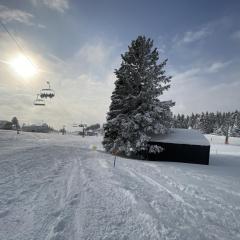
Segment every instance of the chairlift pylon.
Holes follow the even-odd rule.
[[[33,104],[37,106],[45,106],[45,101],[43,99],[39,98],[39,95],[41,94],[37,94],[37,98],[35,100]]]
[[[50,84],[49,80],[48,82],[47,80],[48,88],[42,89],[40,92],[40,97],[43,98],[53,98],[55,95],[55,93],[53,89],[51,89]]]

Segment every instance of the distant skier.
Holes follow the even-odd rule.
[[[66,134],[66,130],[64,125],[63,128],[58,131],[62,133],[62,135],[64,135]]]

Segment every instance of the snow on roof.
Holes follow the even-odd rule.
[[[184,129],[172,128],[174,129],[170,129],[169,133],[168,133],[164,135],[156,135],[152,137],[150,141],[153,142],[173,143],[180,144],[196,145],[209,146],[210,144],[208,140],[205,137],[199,130],[188,129]]]

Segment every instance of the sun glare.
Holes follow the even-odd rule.
[[[9,64],[14,71],[19,75],[24,78],[26,78],[28,79],[35,76],[36,75],[38,71],[36,67],[24,56],[23,55],[19,55],[17,56],[11,60],[10,60]]]

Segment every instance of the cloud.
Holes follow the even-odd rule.
[[[224,83],[216,85],[210,87],[203,84],[202,85],[197,82],[193,82],[189,85],[184,87],[174,86],[170,90],[165,96],[176,101],[176,105],[173,109],[174,113],[181,113],[190,114],[191,112],[198,113],[205,111],[214,111],[212,112],[221,111],[233,111],[239,108],[240,95],[238,94],[240,89],[240,83],[238,81],[231,83]],[[169,97],[172,96],[172,98]]]
[[[240,30],[239,30],[235,32],[234,32],[231,37],[236,40],[240,40]]]
[[[42,29],[45,29],[47,27],[45,25],[41,24],[37,24],[38,27]]]
[[[171,99],[176,102],[176,106],[172,109],[174,113],[181,113],[190,114],[191,112],[214,111],[232,111],[239,108],[238,104],[240,100],[240,96],[238,93],[240,90],[240,83],[238,80],[240,76],[240,72],[238,66],[238,62],[232,61],[224,62],[216,61],[211,64],[206,63],[190,66],[188,69],[175,71],[171,70],[170,72],[172,76],[171,88],[160,99],[167,100]],[[231,65],[231,69],[224,69]]]
[[[95,45],[89,44],[87,44],[80,49],[77,54],[77,57],[84,59],[89,64],[97,65],[100,64],[104,63],[109,56],[111,49],[110,48],[106,48],[101,42],[99,42]]]
[[[212,33],[209,26],[205,26],[195,31],[186,31],[181,37],[179,34],[174,37],[173,40],[173,44],[176,48],[177,47],[191,43],[197,42],[205,38]]]
[[[184,35],[182,41],[182,42],[187,43],[191,43],[197,41],[198,41],[204,38],[210,34],[209,30],[205,27],[206,28],[203,28],[199,30],[194,32],[195,31],[187,31]]]
[[[192,68],[185,71],[181,72],[173,72],[174,80],[176,83],[181,84],[185,83],[190,80],[194,79],[201,71],[201,69],[199,68]]]
[[[207,69],[206,67],[206,72],[213,73],[215,73],[229,65],[231,62],[214,62],[216,63],[212,63]]]
[[[186,84],[189,82],[198,81],[200,77],[201,78],[209,78],[212,76],[209,74],[217,73],[228,66],[234,62],[232,61],[223,62],[217,61],[210,64],[200,64],[193,66],[192,65],[189,69],[182,71],[171,70],[171,74],[173,77],[175,83],[180,84]]]
[[[30,0],[35,6],[40,3],[53,10],[55,10],[61,13],[65,13],[64,12],[69,9],[69,1],[67,0]]]
[[[13,21],[22,23],[28,25],[33,25],[32,19],[35,17],[31,14],[27,12],[17,9],[11,9],[3,5],[0,5],[0,19],[5,22],[11,22]]]
[[[34,23],[33,18],[34,20],[34,15],[28,12],[17,9],[12,9],[0,4],[0,20],[1,20],[5,23],[12,22],[16,22],[24,24],[30,26],[36,26],[39,28],[45,29],[46,27],[45,25],[38,23]]]
[[[172,39],[173,48],[177,47],[181,47],[185,45],[187,46],[188,44],[195,43],[199,42],[205,39],[212,34],[220,34],[221,38],[222,37],[222,33],[227,30],[228,31],[230,30],[234,23],[232,17],[226,16],[221,17],[223,18],[216,19],[212,21],[210,21],[194,29],[189,29],[185,32],[176,34]],[[236,33],[237,37],[239,33]]]

